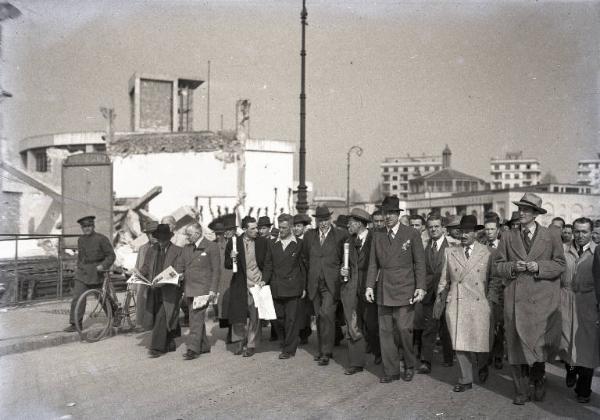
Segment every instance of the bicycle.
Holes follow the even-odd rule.
[[[79,297],[75,309],[75,314],[81,314],[76,318],[75,327],[82,341],[93,342],[97,342],[106,336],[108,332],[115,328],[119,329],[125,326],[130,330],[134,329],[136,325],[136,293],[131,284],[127,284],[126,294],[125,299],[123,304],[120,303],[111,283],[109,271],[103,271],[104,278],[102,288],[100,289],[92,289],[85,292]]]

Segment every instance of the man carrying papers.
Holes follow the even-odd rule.
[[[146,303],[146,311],[144,317],[153,321],[152,336],[149,345],[149,357],[156,358],[169,351],[176,351],[176,345],[174,339],[180,331],[178,323],[178,317],[181,300],[181,290],[178,285],[179,273],[183,271],[181,260],[182,248],[172,244],[170,240],[173,234],[167,224],[159,224],[156,230],[151,234],[158,240],[147,252],[143,266],[139,273],[142,279],[139,283],[144,283],[143,279],[151,278],[153,282],[145,281],[154,286],[148,288],[148,295]]]

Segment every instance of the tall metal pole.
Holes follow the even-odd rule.
[[[306,109],[305,78],[306,53],[305,44],[307,20],[306,0],[303,0],[302,4],[301,21],[302,34],[301,37],[301,82],[300,105],[300,136],[299,159],[299,180],[297,200],[296,205],[296,209],[299,214],[305,214],[308,209],[306,177],[306,158],[305,131]]]
[[[346,205],[347,211],[349,214],[350,210],[350,158],[353,151],[355,152],[357,156],[361,156],[363,152],[363,149],[359,146],[353,146],[348,150],[347,155],[347,180],[346,201]]]
[[[210,131],[210,76],[211,62],[212,61],[208,60],[207,82],[207,131]]]

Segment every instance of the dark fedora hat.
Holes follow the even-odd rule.
[[[83,225],[94,224],[96,216],[90,215],[89,216],[85,216],[77,220],[77,222],[78,224]]]
[[[156,230],[152,232],[152,236],[153,236],[159,240],[167,240],[172,238],[174,234],[175,233],[171,232],[170,227],[168,224],[158,224]]]
[[[518,211],[513,211],[515,212],[512,212],[510,220],[507,221],[508,226],[509,225],[513,223],[521,221],[520,220],[520,216]]]
[[[477,220],[476,216],[472,215],[464,215],[466,216],[462,216],[460,223],[458,227],[463,230],[476,230],[474,231],[480,230],[484,228],[484,226],[477,224]]]
[[[260,216],[258,220],[257,227],[260,227],[258,228],[265,226],[269,227],[273,225],[272,224],[270,221],[270,220],[269,216]]]
[[[346,228],[348,227],[348,222],[349,220],[347,215],[344,215],[340,214],[336,219],[335,224],[337,227],[341,227]]]
[[[311,218],[309,215],[305,214],[295,214],[293,218],[293,223],[294,225],[298,224],[302,224],[306,226],[311,224]]]
[[[222,220],[220,217],[218,217],[209,223],[208,228],[212,230],[213,232],[218,233],[222,233],[226,230]]]
[[[367,223],[371,223],[371,217],[369,213],[364,210],[360,208],[353,208],[350,213],[349,218],[353,219]]]
[[[236,228],[237,227],[236,222],[236,215],[232,213],[230,214],[226,214],[220,217],[222,223],[225,230],[231,230]]]
[[[148,220],[145,224],[143,230],[144,233],[150,233],[155,232],[158,226],[158,222],[153,220]]]
[[[512,203],[520,207],[528,207],[532,208],[541,214],[546,214],[547,210],[542,207],[542,198],[535,194],[530,192],[526,192],[523,197],[518,201]]]
[[[324,219],[329,218],[332,214],[332,213],[328,208],[327,206],[317,206],[315,212],[313,216],[317,218],[318,219]]]
[[[399,198],[395,195],[391,195],[393,196],[386,196],[383,200],[381,206],[382,211],[390,212],[391,211],[395,211],[399,212],[403,210],[399,206]]]

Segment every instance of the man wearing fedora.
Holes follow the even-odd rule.
[[[182,294],[179,286],[166,284],[160,287],[149,288],[146,305],[145,322],[152,324],[152,332],[148,353],[150,358],[156,358],[167,352],[176,350],[175,337],[181,332],[178,320]],[[168,224],[159,224],[152,235],[157,239],[157,243],[151,246],[146,255],[144,263],[140,271],[143,276],[149,279],[153,278],[170,266],[180,274],[183,270],[181,258],[182,248],[172,243],[173,233]]]
[[[488,283],[490,267],[490,252],[486,246],[476,241],[477,232],[483,229],[483,225],[478,225],[475,215],[467,215],[462,217],[459,227],[461,234],[461,246],[447,247],[437,290],[437,297],[434,305],[433,318],[440,319],[443,314],[445,305],[445,315],[452,342],[459,364],[461,374],[457,384],[453,387],[454,392],[463,392],[472,388],[473,378],[472,358],[476,360],[479,370],[479,379],[482,384],[486,381],[489,373],[487,364],[490,345],[490,319],[491,309],[487,299]]]
[[[388,383],[400,379],[400,348],[404,355],[404,372],[402,376],[405,381],[413,380],[416,359],[413,344],[414,304],[422,301],[426,293],[426,276],[425,257],[420,234],[415,229],[399,224],[399,200],[397,196],[388,196],[383,200],[382,207],[386,220],[386,232],[374,232],[369,263],[365,296],[368,302],[376,302],[378,306],[379,333],[384,370],[384,376],[380,379],[380,383]]]
[[[343,245],[347,237],[347,233],[340,229],[334,227],[331,222],[332,212],[325,206],[318,206],[314,215],[317,221],[317,229],[305,233],[305,259],[308,263],[308,282],[307,289],[309,298],[313,301],[315,313],[317,317],[318,353],[314,359],[321,366],[327,366],[332,355],[335,338],[335,328],[336,310],[340,294],[340,269],[343,259]]]
[[[535,221],[537,216],[547,212],[542,207],[542,199],[534,193],[527,192],[518,202],[513,203],[518,206],[520,228],[504,232],[501,237],[495,262],[495,269],[498,275],[506,279],[504,294],[505,337],[507,344],[507,351],[516,393],[513,404],[524,405],[531,397],[539,402],[545,397],[545,362],[554,358],[560,345],[561,333],[560,294],[560,277],[565,268],[565,257],[560,234],[543,227]],[[530,383],[534,386],[532,396],[529,390]]]
[[[344,371],[347,376],[363,371],[367,347],[380,361],[380,352],[377,319],[377,309],[374,303],[366,302],[365,296],[366,286],[366,277],[369,264],[370,251],[372,236],[366,226],[372,221],[369,213],[359,208],[353,208],[349,216],[348,229],[351,236],[347,241],[349,245],[349,267],[342,267],[340,272],[343,277],[341,288],[341,298],[345,320],[347,328],[346,337],[349,353],[349,367]]]
[[[448,217],[448,218],[445,224],[445,229],[447,233],[446,239],[449,246],[460,245],[460,230],[458,229],[460,222],[462,216],[458,215],[452,215]]]
[[[311,219],[309,215],[305,214],[297,214],[293,216],[293,232],[297,239],[303,239],[306,230],[310,229]]]
[[[187,351],[184,356],[185,361],[197,358],[200,354],[210,352],[210,344],[206,335],[205,316],[208,305],[194,309],[193,302],[195,297],[206,296],[211,300],[215,298],[220,275],[221,263],[218,245],[206,239],[203,234],[202,226],[198,223],[194,223],[186,228],[185,234],[189,243],[184,247],[181,257],[181,264],[183,268],[185,291],[185,295],[190,313],[189,332],[187,339]]]
[[[260,238],[261,237],[270,238],[271,234],[271,228],[273,225],[270,221],[270,220],[269,216],[259,216],[257,224]]]
[[[309,336],[312,334],[311,323],[311,318],[314,313],[313,305],[307,295],[306,295],[300,300],[298,312],[300,344],[307,344]],[[297,214],[293,216],[293,224],[294,222],[293,232],[297,239],[301,239],[304,240],[305,232],[310,229],[311,221],[311,217],[307,214]]]
[[[78,238],[78,249],[77,266],[73,289],[73,296],[71,300],[69,326],[63,331],[70,332],[75,332],[75,307],[80,296],[86,291],[90,289],[98,289],[102,287],[103,279],[102,271],[109,270],[115,260],[115,253],[109,239],[105,236],[95,231],[95,216],[86,216],[76,220],[80,225],[83,235]],[[81,313],[77,315],[81,320],[85,307],[80,309]]]
[[[149,219],[144,226],[143,232],[147,235],[148,241],[141,246],[138,251],[135,266],[138,271],[141,270],[144,264],[147,253],[151,246],[157,243],[156,238],[151,234],[158,228],[158,222]],[[139,285],[133,285],[137,287],[136,300],[136,328],[145,330],[152,329],[151,325],[146,328],[146,324],[144,322],[145,309],[148,291],[146,286]]]

